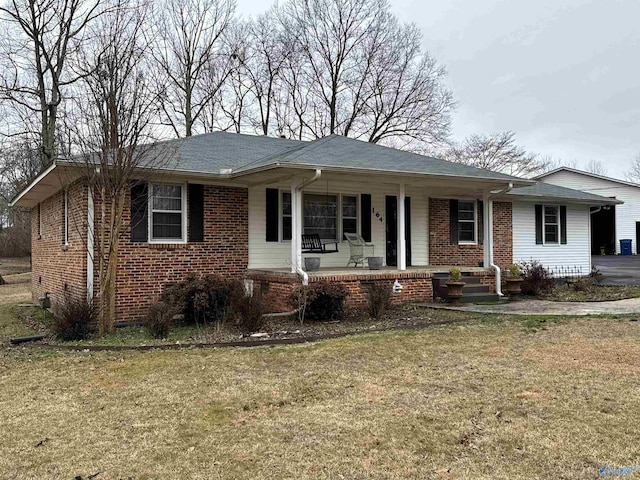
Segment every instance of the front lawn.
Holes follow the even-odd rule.
[[[72,478],[101,472],[97,479],[215,478],[378,479],[432,478],[457,479],[597,478],[600,466],[637,465],[640,433],[635,426],[640,405],[640,325],[626,318],[543,319],[487,316],[416,332],[407,331],[370,334],[296,346],[237,349],[130,352],[56,352],[4,347],[0,356],[0,478]],[[0,324],[7,321],[5,313],[0,313]]]

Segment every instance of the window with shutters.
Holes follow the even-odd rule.
[[[560,224],[559,205],[543,205],[543,222],[544,244],[560,244]]]
[[[171,242],[173,243],[186,242],[186,200],[185,196],[186,190],[183,185],[159,184],[152,184],[151,188],[149,206],[149,220],[150,242]]]
[[[476,228],[477,220],[476,201],[466,201],[460,200],[458,203],[458,240],[460,244],[472,244],[476,243]]]

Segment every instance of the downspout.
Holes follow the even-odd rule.
[[[601,211],[603,207],[601,206],[598,207],[594,209],[596,210],[590,210],[590,214],[594,214],[599,212]]]
[[[299,242],[301,242],[301,230],[299,233],[296,225],[295,229],[295,234],[292,239],[292,242],[295,242],[296,256],[293,266],[296,274],[301,277],[303,286],[308,286],[308,274],[303,270],[301,265],[302,261],[302,258],[300,253]],[[301,199],[302,190],[307,186],[315,182],[320,178],[322,173],[321,169],[315,169],[315,172],[313,176],[295,187],[294,193],[296,198],[296,204],[298,203],[298,199]],[[297,205],[296,211],[301,210]]]
[[[489,266],[495,271],[496,287],[496,294],[500,297],[504,296],[501,289],[501,272],[500,267],[494,264],[493,243],[493,203],[492,199],[495,197],[506,193],[513,189],[513,183],[510,182],[507,187],[497,192],[493,192],[487,197],[488,203],[487,207],[488,213],[488,226],[489,230],[488,234],[489,246]]]

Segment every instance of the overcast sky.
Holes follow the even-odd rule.
[[[530,150],[585,165],[591,159],[600,160],[608,170],[608,175],[621,178],[635,154],[640,152],[640,64],[640,27],[640,0],[535,0],[451,0],[437,1],[415,0],[391,0],[392,11],[403,21],[416,23],[424,34],[424,48],[449,70],[448,82],[459,105],[454,115],[453,138],[461,139],[470,134],[512,130],[516,132],[518,143]],[[267,10],[273,2],[261,0],[238,0],[238,14],[247,17]]]

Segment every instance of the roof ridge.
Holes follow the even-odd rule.
[[[604,175],[601,175],[586,171],[564,166],[562,166],[548,172],[543,173],[532,178],[539,179],[545,177],[563,170],[574,173],[580,174],[613,182],[635,187],[640,187],[639,183],[632,182]]]
[[[235,172],[241,171],[251,166],[251,165],[264,163],[265,164],[269,164],[269,161],[283,154],[288,154],[286,153],[302,149],[308,146],[308,143],[304,141],[299,141],[302,142],[300,145],[294,145],[288,146],[274,153],[259,158],[248,163],[242,165],[234,169],[234,173]],[[273,136],[269,138],[274,138]]]
[[[290,153],[285,154],[285,157],[289,157],[288,160],[293,160],[298,157],[299,157],[302,152],[302,150],[307,151],[312,150],[332,140],[339,135],[335,134],[331,134],[324,137],[318,138],[309,142],[305,145],[302,145],[301,148],[297,148],[289,153],[298,152],[298,155],[290,156]]]

